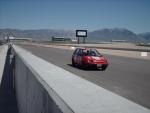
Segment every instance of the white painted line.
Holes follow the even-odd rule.
[[[141,52],[141,56],[143,57],[147,57],[147,52]]]

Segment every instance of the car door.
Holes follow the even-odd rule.
[[[81,48],[78,52],[77,57],[77,64],[79,64],[79,66],[82,62],[82,56],[83,52]]]
[[[79,63],[78,62],[77,60],[79,59],[77,59],[79,50],[79,48],[77,48],[73,54],[73,59],[75,63]]]

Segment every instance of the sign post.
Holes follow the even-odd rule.
[[[77,41],[79,45],[80,41],[80,37],[81,37],[85,38],[83,39],[83,43],[85,43],[85,39],[87,36],[87,30],[76,30],[76,36],[78,40],[79,41]]]

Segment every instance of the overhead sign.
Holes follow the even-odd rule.
[[[76,37],[87,37],[87,30],[76,30]]]

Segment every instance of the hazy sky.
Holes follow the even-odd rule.
[[[4,28],[27,29],[69,29],[73,30],[78,29],[87,29],[91,31],[104,28],[126,28],[136,33],[146,32],[150,31],[150,0],[0,0],[0,28]]]

